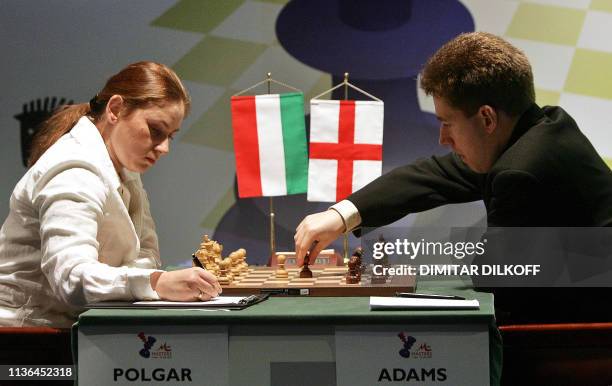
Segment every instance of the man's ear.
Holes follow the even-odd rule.
[[[105,112],[108,120],[113,124],[117,123],[121,112],[123,110],[124,104],[123,98],[119,95],[114,94],[109,100],[107,104]]]
[[[486,133],[491,134],[497,129],[499,121],[498,120],[498,115],[495,109],[488,105],[484,105],[479,108],[478,114],[480,118]]]

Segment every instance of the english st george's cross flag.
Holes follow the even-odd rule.
[[[382,101],[324,100],[311,99],[310,146],[307,201],[340,201],[382,174],[382,152],[384,105]]]
[[[239,197],[280,196],[307,192],[307,171],[308,165],[304,116],[303,93],[288,93],[286,94],[271,94],[251,96],[234,96],[231,100],[232,121]]]

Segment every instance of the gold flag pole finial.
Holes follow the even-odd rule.
[[[343,81],[344,87],[344,100],[347,100],[348,98],[348,87],[349,83],[348,81],[349,77],[349,73],[345,71],[344,76],[344,83]]]

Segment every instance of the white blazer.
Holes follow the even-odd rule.
[[[139,174],[124,170],[120,181],[98,129],[87,117],[82,117],[74,127],[47,150],[17,184],[11,196],[9,214],[0,231],[0,325],[69,327],[86,303],[113,300],[160,299],[150,284],[150,275],[160,268],[158,241],[146,193],[143,189]]]

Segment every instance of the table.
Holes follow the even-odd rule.
[[[501,341],[494,321],[493,296],[457,286],[441,285],[435,283],[419,283],[418,291],[454,294],[480,300],[480,310],[430,311],[369,311],[369,297],[277,297],[240,311],[109,309],[92,309],[82,314],[73,328],[73,349],[77,350],[79,383],[88,385],[129,384],[149,384],[156,380],[165,384],[298,386],[307,384],[344,385],[373,384],[380,380],[395,381],[410,381],[414,384],[462,384],[479,385],[498,384],[501,366]],[[406,358],[398,355],[406,341],[414,344],[402,352],[412,357]]]

